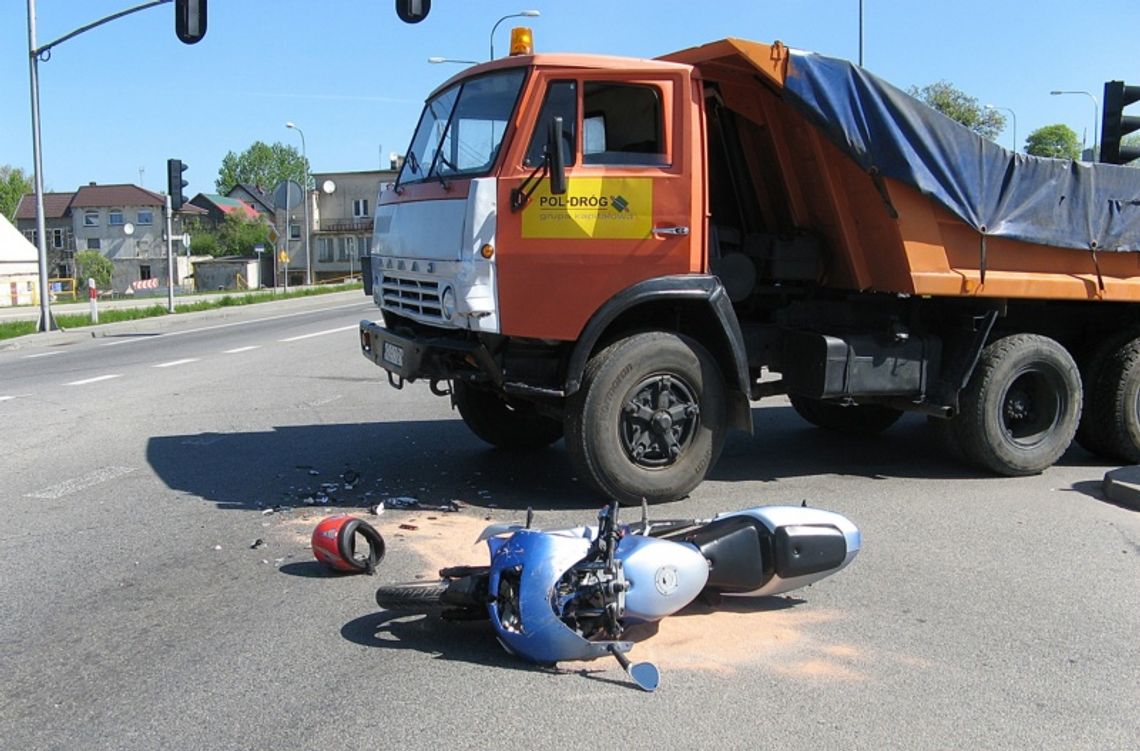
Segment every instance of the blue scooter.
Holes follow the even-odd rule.
[[[617,502],[600,510],[597,525],[553,530],[533,529],[529,510],[526,525],[490,524],[478,538],[488,542],[491,565],[442,568],[439,581],[381,586],[376,593],[377,603],[386,610],[426,612],[438,611],[443,618],[456,620],[489,619],[501,645],[509,652],[542,665],[614,656],[637,685],[650,692],[658,687],[661,673],[652,663],[631,664],[625,655],[634,644],[620,639],[627,626],[657,621],[683,608],[703,593],[713,596],[761,596],[781,594],[816,582],[848,566],[860,549],[860,530],[838,513],[800,506],[761,506],[720,515],[708,520],[649,521],[644,504],[640,523],[622,526],[617,523]]]

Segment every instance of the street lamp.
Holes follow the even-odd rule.
[[[494,35],[499,25],[505,20],[516,17],[539,17],[541,13],[537,10],[524,10],[517,13],[511,14],[504,16],[497,21],[492,28],[490,38],[490,59],[495,60],[494,49]]]
[[[433,56],[426,59],[429,64],[453,63],[475,65],[480,63],[476,61],[459,59],[455,59],[437,56]]]
[[[1087,96],[1093,101],[1094,107],[1094,141],[1092,149],[1092,158],[1094,162],[1097,157],[1097,140],[1099,136],[1099,119],[1100,105],[1098,100],[1094,95],[1087,91],[1067,90],[1054,90],[1049,93],[1055,96],[1059,95],[1078,94]],[[1084,143],[1082,140],[1082,150]]]
[[[302,145],[302,154],[304,165],[304,185],[303,192],[305,204],[304,210],[305,226],[304,244],[306,257],[306,285],[313,285],[313,277],[312,260],[310,250],[310,238],[311,230],[309,214],[309,179],[305,137],[302,129],[297,126],[292,122],[287,122],[284,127],[295,130],[300,134]]]
[[[1017,124],[1015,112],[1010,108],[987,104],[983,107],[988,110],[1003,110],[1008,112],[1011,116],[1013,124],[1012,135],[1013,133],[1013,151],[1016,153],[1018,149],[1017,132]]]

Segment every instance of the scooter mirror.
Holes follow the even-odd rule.
[[[648,692],[652,692],[656,690],[660,683],[660,674],[656,665],[649,662],[642,662],[631,665],[628,670],[628,674],[637,685],[642,689]]]

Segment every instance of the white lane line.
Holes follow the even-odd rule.
[[[62,354],[61,350],[48,352],[40,353],[24,355],[22,359],[32,359],[53,356]]]
[[[223,351],[226,354],[235,354],[253,350],[258,349],[261,345],[251,345]]]
[[[378,312],[369,300],[366,304],[354,303],[326,308],[321,308],[299,311],[266,317],[182,330],[147,335],[101,343],[97,346],[105,347],[115,346],[189,334],[247,325],[317,313],[353,308]]]
[[[121,374],[108,374],[87,379],[71,382],[64,385],[71,386],[85,385],[88,384],[103,381],[121,377]]]
[[[135,467],[109,466],[90,472],[84,475],[28,494],[24,497],[53,500],[67,496],[108,481],[113,480],[135,471]]]
[[[0,396],[0,402],[11,400],[15,399],[16,397],[8,395],[4,395],[6,396]]]
[[[359,328],[359,324],[353,324],[348,326],[291,337],[278,340],[280,342],[291,342],[329,334],[355,329]]]
[[[185,358],[182,359],[154,365],[151,367],[158,368],[167,368],[199,361],[200,358]]]

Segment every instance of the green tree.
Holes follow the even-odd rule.
[[[261,217],[253,218],[243,216],[236,211],[226,214],[226,219],[218,229],[218,239],[221,245],[221,255],[232,256],[252,256],[256,245],[263,245],[268,248],[273,248],[273,243],[269,242],[269,226]]]
[[[1004,116],[995,109],[988,109],[980,104],[977,98],[970,96],[953,86],[950,82],[943,80],[920,88],[913,86],[908,89],[907,93],[954,120],[986,139],[995,140],[1005,127],[1006,121]]]
[[[1140,133],[1133,133],[1124,137],[1121,141],[1121,145],[1124,146],[1140,147]],[[1140,159],[1136,159],[1126,163],[1127,166],[1140,167]]]
[[[2,165],[0,169],[0,212],[11,221],[15,222],[15,215],[22,196],[34,190],[31,179],[21,168]]]
[[[1041,127],[1030,133],[1026,139],[1025,153],[1034,156],[1049,157],[1073,160],[1079,159],[1081,151],[1081,145],[1075,132],[1065,124],[1054,124]]]
[[[113,263],[98,251],[89,250],[76,253],[75,261],[78,277],[78,283],[82,288],[86,288],[88,278],[94,278],[97,289],[110,289],[113,270]]]
[[[271,145],[257,141],[239,155],[229,151],[223,159],[215,185],[218,193],[225,195],[237,184],[244,183],[259,186],[264,190],[271,191],[281,180],[290,179],[301,181],[308,172],[308,163],[295,147],[277,142]]]

